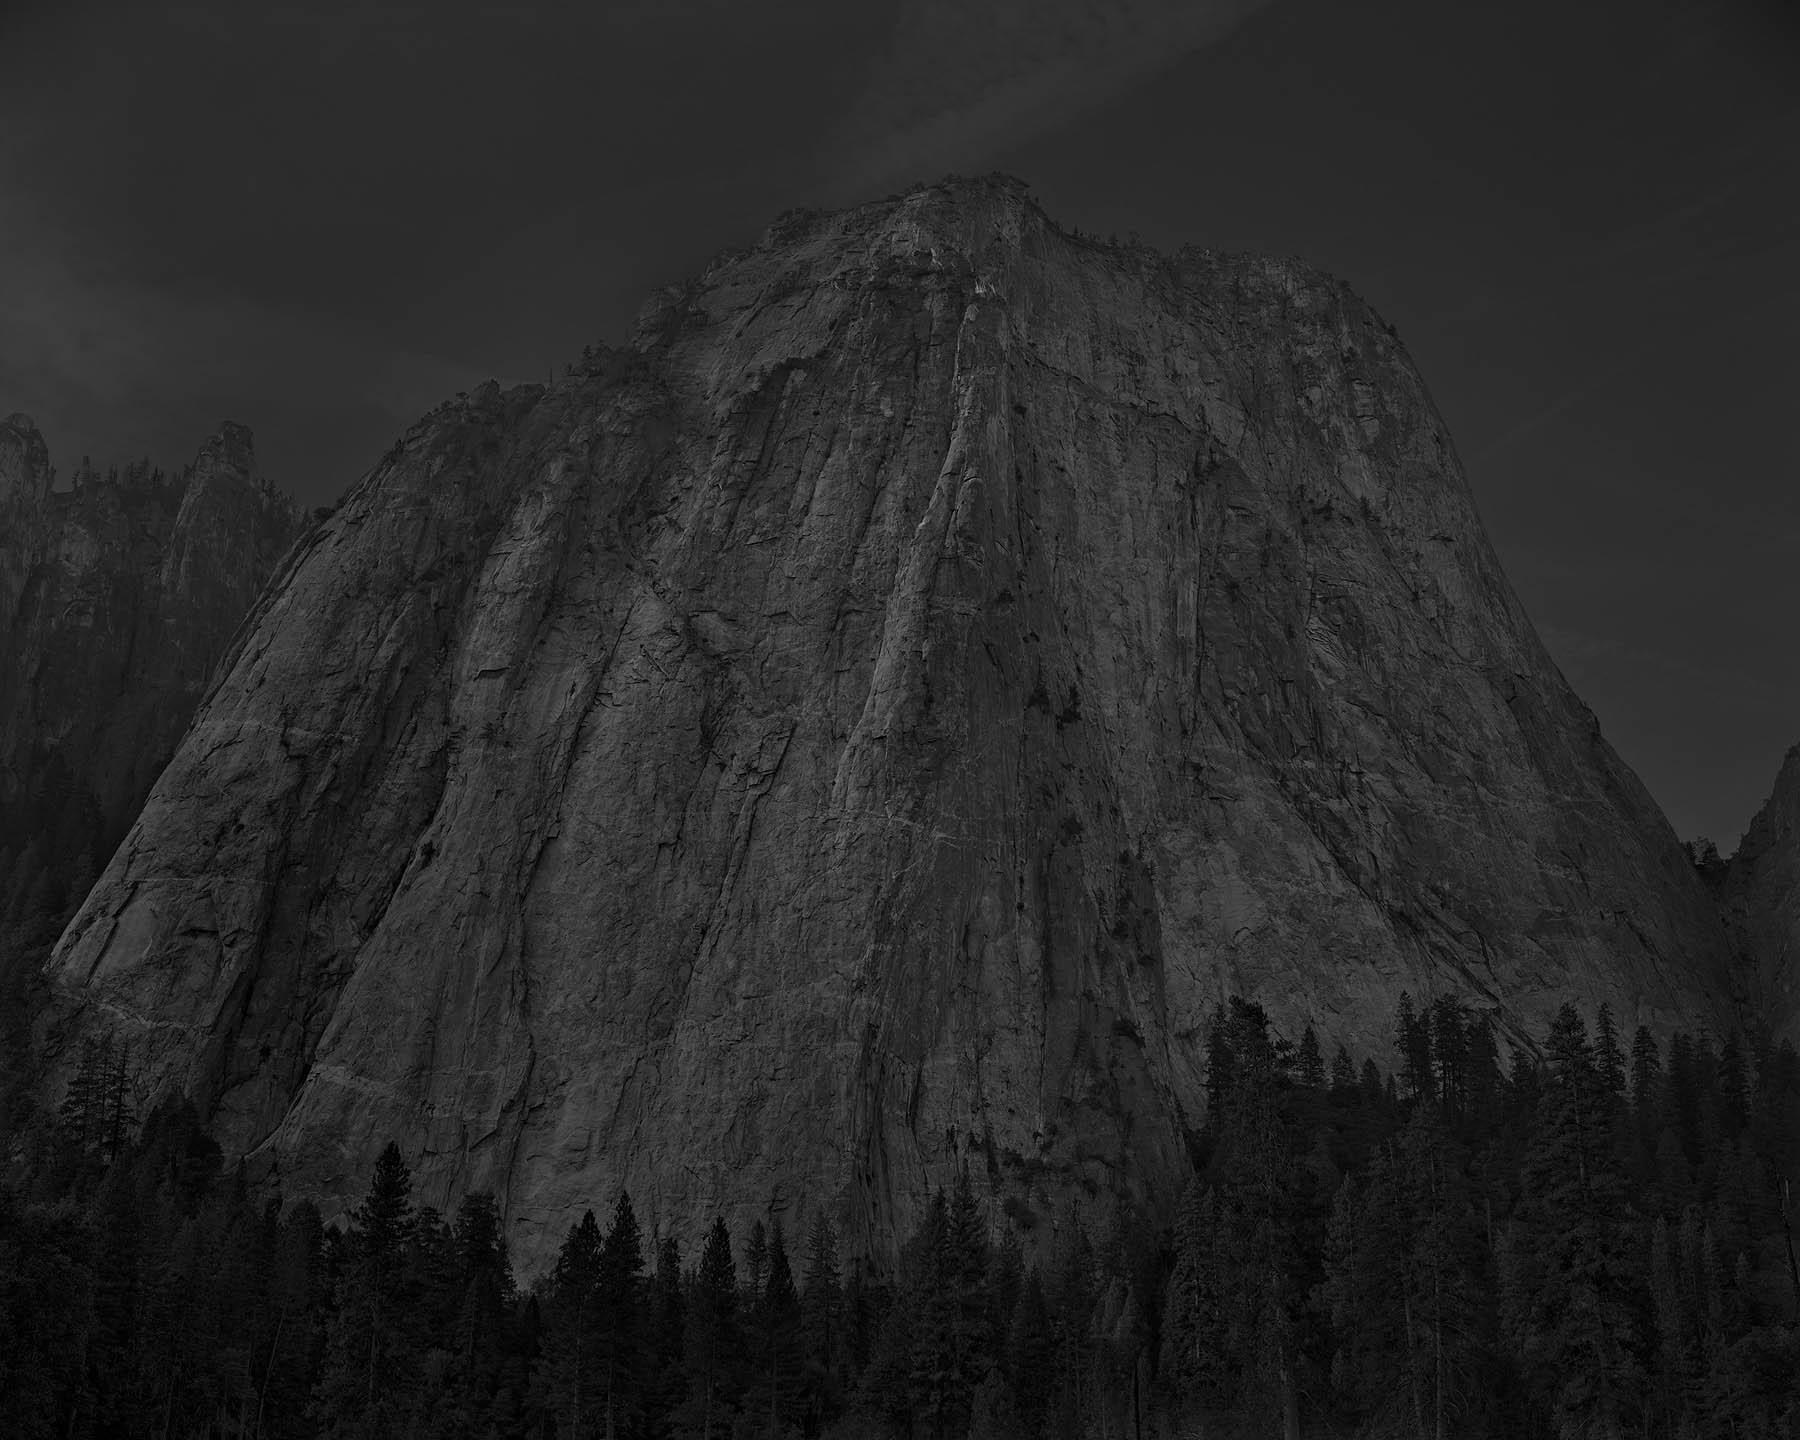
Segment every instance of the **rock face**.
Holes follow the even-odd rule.
[[[203,446],[192,468],[170,479],[140,463],[106,479],[84,469],[70,490],[54,491],[46,443],[26,416],[14,415],[0,423],[0,814],[25,815],[47,782],[56,790],[52,832],[42,837],[57,864],[70,863],[69,845],[120,835],[187,728],[216,662],[299,527],[298,514],[256,473],[249,430],[229,422]],[[16,821],[0,844],[24,843]]]
[[[1725,869],[1718,891],[1729,933],[1753,970],[1754,1018],[1770,1027],[1776,1039],[1787,1038],[1800,1044],[1800,745],[1788,751],[1771,795],[1754,819]]]
[[[1541,1032],[1560,1001],[1610,1002],[1624,1026],[1694,1024],[1731,1012],[1728,947],[1716,913],[1665,821],[1544,653],[1487,544],[1450,440],[1395,335],[1342,284],[1292,261],[1105,247],[1059,231],[1012,181],[958,181],[835,215],[798,215],[646,306],[634,339],[550,388],[483,389],[427,416],[285,564],[136,825],[55,953],[71,1034],[106,1025],[133,1039],[149,1083],[191,1087],[231,1149],[256,1153],[295,1191],[342,1206],[390,1135],[408,1141],[422,1199],[449,1206],[465,1187],[498,1191],[528,1264],[621,1184],[646,1220],[692,1237],[712,1215],[786,1210],[793,1234],[817,1205],[878,1252],[964,1159],[1025,1205],[1173,1197],[1201,1111],[1205,1018],[1232,991],[1385,1061],[1396,994],[1461,993],[1513,1032]]]

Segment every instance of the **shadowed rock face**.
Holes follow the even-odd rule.
[[[257,475],[249,430],[227,421],[183,475],[168,478],[140,463],[106,479],[84,469],[69,490],[53,491],[46,444],[27,416],[13,415],[0,424],[0,810],[43,781],[46,764],[54,762],[80,803],[98,806],[87,825],[116,839],[184,733],[215,665],[300,525],[293,505]]]
[[[1201,1106],[1204,1019],[1228,992],[1260,999],[1289,1036],[1303,1025],[1385,1059],[1396,994],[1453,991],[1538,1034],[1565,997],[1662,1028],[1728,1014],[1727,946],[1717,916],[1667,824],[1546,656],[1488,547],[1448,436],[1394,334],[1341,284],[1291,261],[1107,248],[1060,233],[1011,182],[958,182],[832,216],[798,216],[646,307],[633,342],[551,388],[484,389],[426,417],[286,562],[147,807],[53,959],[70,1004],[63,1037],[105,1025],[132,1037],[149,1082],[193,1087],[231,1148],[264,1156],[289,1188],[341,1206],[390,1135],[409,1140],[423,1200],[494,1187],[531,1265],[583,1209],[626,1185],[645,1220],[692,1236],[713,1214],[829,1208],[857,1242],[882,1251],[963,1158],[1027,1202],[1173,1197]]]
[[[1771,795],[1752,822],[1725,870],[1719,896],[1727,927],[1753,973],[1753,992],[1757,999],[1751,1019],[1770,1028],[1775,1038],[1800,1042],[1800,746],[1788,752]]]

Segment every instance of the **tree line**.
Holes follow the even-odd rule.
[[[1336,1436],[1767,1437],[1800,1435],[1800,1286],[1789,1198],[1799,1156],[1800,1061],[1791,1045],[1677,1035],[1666,1048],[1641,1028],[1626,1046],[1604,1006],[1591,1026],[1566,1005],[1536,1049],[1517,1045],[1505,1066],[1489,1019],[1447,996],[1419,1006],[1403,994],[1394,1020],[1395,1070],[1278,1036],[1258,1004],[1234,998],[1213,1015],[1207,1038],[1208,1121],[1190,1140],[1194,1176],[1171,1219],[1122,1210],[1093,1225],[1072,1209],[1022,1233],[1000,1201],[998,1170],[957,1173],[886,1268],[847,1253],[821,1209],[794,1235],[777,1213],[735,1235],[720,1218],[701,1237],[647,1236],[626,1193],[574,1223],[545,1275],[519,1285],[494,1197],[470,1193],[449,1217],[416,1202],[402,1148],[389,1144],[346,1223],[325,1225],[316,1206],[255,1197],[183,1100],[164,1100],[139,1124],[129,1105],[129,1055],[102,1041],[89,1048],[57,1121],[21,1179],[0,1190],[0,1432],[12,1436],[351,1437],[908,1437]]]

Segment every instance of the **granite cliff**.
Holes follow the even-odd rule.
[[[0,423],[0,816],[0,881],[20,868],[57,871],[59,883],[103,863],[184,734],[217,661],[300,525],[293,503],[267,485],[256,469],[250,431],[229,422],[204,444],[192,466],[170,477],[142,462],[103,477],[84,465],[66,489],[56,489],[46,443],[27,417],[15,414]],[[31,862],[19,859],[35,843]]]
[[[1059,230],[1013,181],[952,181],[842,213],[787,215],[755,246],[652,298],[626,347],[592,354],[553,387],[481,388],[426,416],[290,555],[247,623],[178,752],[52,960],[63,1003],[52,1045],[104,1028],[132,1041],[146,1085],[192,1089],[227,1147],[338,1208],[388,1136],[406,1137],[423,1200],[493,1187],[530,1264],[593,1199],[627,1185],[644,1220],[692,1236],[712,1214],[829,1208],[855,1243],[880,1250],[965,1158],[1022,1205],[1174,1195],[1201,1110],[1204,1020],[1228,992],[1261,999],[1279,1025],[1385,1056],[1397,992],[1463,994],[1514,1036],[1541,1032],[1561,1001],[1610,1002],[1624,1027],[1729,1024],[1738,1002],[1724,927],[1665,820],[1546,655],[1490,550],[1448,434],[1395,334],[1342,284],[1295,261],[1105,246]]]
[[[1800,749],[1799,745],[1787,753],[1771,795],[1753,819],[1738,848],[1715,881],[1719,902],[1735,947],[1746,961],[1758,1024],[1766,1025],[1776,1037],[1800,1042]]]

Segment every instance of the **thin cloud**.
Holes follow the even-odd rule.
[[[859,190],[982,167],[1007,148],[1102,104],[1127,86],[1220,39],[1267,0],[1130,0],[1116,4],[1085,0],[1002,0],[989,4],[967,4],[960,0],[906,0],[896,10],[889,46],[873,70],[868,87],[844,120],[825,167],[836,189]]]

